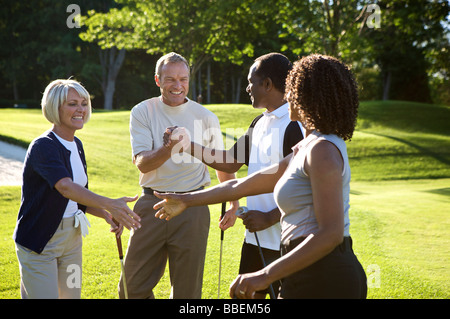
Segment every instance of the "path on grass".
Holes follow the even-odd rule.
[[[14,145],[10,144],[0,141],[0,186],[17,186],[22,184],[22,174],[23,162],[25,158],[26,152],[24,148]]]

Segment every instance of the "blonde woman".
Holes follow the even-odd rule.
[[[24,164],[23,175],[22,198],[13,238],[16,244],[16,251],[19,262],[21,278],[21,298],[80,298],[81,294],[82,237],[88,233],[89,223],[84,213],[88,213],[103,218],[112,226],[111,230],[119,235],[123,229],[122,225],[129,229],[140,227],[140,218],[127,206],[128,202],[134,201],[138,198],[125,197],[113,199],[98,195],[88,190],[88,181],[85,155],[81,141],[75,135],[76,131],[82,129],[91,116],[91,105],[89,93],[78,81],[70,80],[54,80],[45,89],[41,103],[43,114],[54,127],[32,141],[28,149]],[[70,280],[69,276],[78,273],[81,277]],[[112,217],[120,223],[119,228],[113,223]]]

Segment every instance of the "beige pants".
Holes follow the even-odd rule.
[[[136,203],[134,210],[141,218],[141,228],[132,232],[124,262],[126,279],[129,298],[143,299],[148,298],[154,298],[153,289],[157,284],[164,273],[167,260],[169,261],[169,267],[171,286],[171,298],[178,299],[201,299],[203,274],[210,220],[210,214],[207,206],[191,207],[179,215],[169,221],[157,219],[154,215],[153,205],[161,200],[152,195],[145,194]],[[122,278],[119,284],[119,297],[124,298]]]
[[[40,255],[16,243],[16,251],[19,263],[21,278],[21,297],[24,299],[80,299],[81,295],[82,253],[82,240],[80,228],[74,228],[75,218],[63,218],[56,232],[47,244]]]

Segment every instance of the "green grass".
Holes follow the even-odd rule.
[[[445,106],[390,101],[361,103],[357,130],[348,147],[352,171],[351,212],[351,233],[355,243],[355,250],[370,279],[379,278],[369,289],[368,298],[444,298],[450,298],[450,271],[448,266],[450,258],[449,212],[450,208],[450,108]],[[90,122],[77,135],[83,141],[87,156],[90,187],[93,191],[110,197],[131,196],[140,193],[137,169],[132,165],[128,126],[129,122],[129,111],[95,112]],[[117,285],[120,269],[114,236],[108,232],[109,227],[100,219],[90,217],[91,227],[89,236],[84,239],[83,256],[83,283],[82,298],[117,298]],[[12,236],[20,200],[20,187],[0,187],[0,279],[0,298],[19,298],[19,273]],[[0,109],[0,138],[26,146],[34,138],[50,127],[38,110]],[[208,243],[202,298],[217,298],[217,291],[220,233],[217,226],[220,205],[210,205],[212,219]],[[227,298],[229,285],[237,274],[244,231],[239,219],[234,227],[225,233],[221,291],[221,298]],[[261,112],[248,105],[212,105],[207,107],[217,114],[224,132],[229,128],[246,129],[253,118]],[[168,271],[154,291],[157,298],[168,298],[170,293]],[[123,236],[124,249],[130,233],[126,230]],[[217,183],[214,172],[210,169],[213,185]],[[237,176],[244,176],[247,171],[243,167]],[[370,269],[380,269],[372,274]]]
[[[369,289],[369,298],[448,298],[450,290],[449,282],[450,238],[448,231],[450,227],[449,211],[450,203],[449,189],[450,179],[427,180],[396,181],[352,182],[351,206],[351,232],[356,242],[354,247],[366,270],[371,265],[378,265],[380,269],[380,276],[381,284],[380,288]],[[447,189],[447,194],[439,194],[439,191]]]

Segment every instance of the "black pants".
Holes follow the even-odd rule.
[[[241,259],[239,271],[239,274],[249,273],[254,272],[260,270],[264,268],[258,247],[254,245],[249,244],[244,241],[241,252]],[[261,248],[266,266],[273,262],[282,256],[280,252],[262,247]],[[278,280],[272,283],[272,287],[277,298],[280,286],[280,282]],[[258,293],[266,294],[270,294],[269,288],[262,291],[258,291]]]
[[[367,295],[367,281],[365,273],[352,248],[352,239],[349,237],[345,237],[344,242],[337,247],[329,254],[310,266],[283,279],[281,289],[280,297],[287,299],[299,299],[303,298],[312,299],[365,299]],[[292,241],[289,245],[282,245],[282,253],[283,255],[294,249],[304,238]]]

